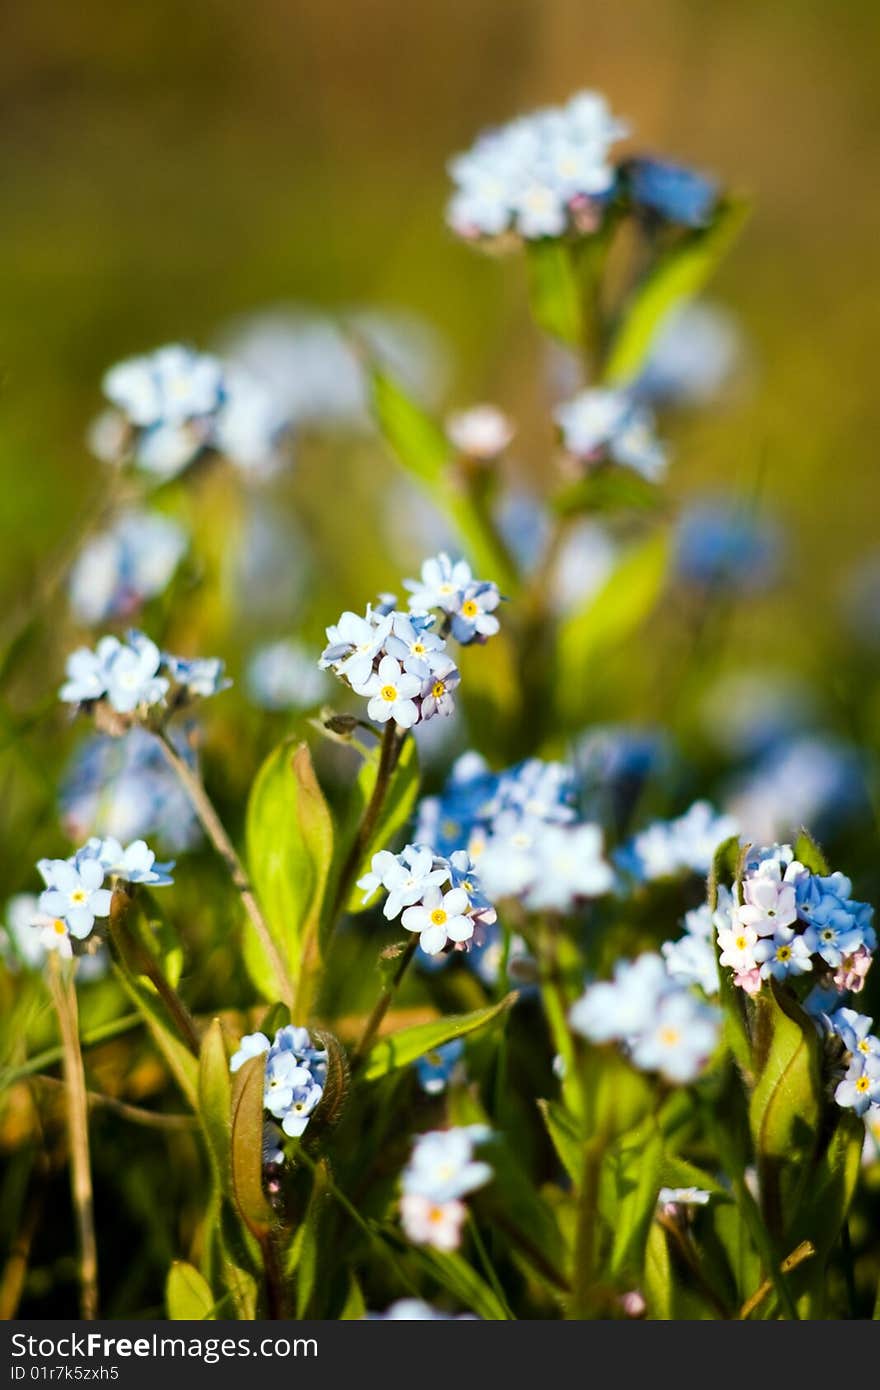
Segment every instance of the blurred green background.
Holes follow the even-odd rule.
[[[880,289],[876,268],[880,197],[874,173],[880,153],[880,102],[873,59],[880,37],[880,9],[870,0],[742,0],[735,5],[692,0],[423,0],[375,0],[340,7],[280,0],[152,0],[146,6],[82,0],[75,6],[36,1],[7,11],[0,69],[3,96],[0,339],[0,464],[5,538],[0,574],[7,605],[28,590],[33,572],[96,492],[95,466],[81,445],[104,367],[121,356],[177,337],[205,343],[228,316],[290,298],[326,304],[369,300],[412,307],[434,322],[451,341],[458,401],[490,395],[516,411],[538,467],[550,435],[536,412],[535,336],[526,331],[522,276],[457,244],[444,228],[445,160],[484,124],[594,85],[632,122],[636,145],[691,161],[756,194],[757,213],[715,290],[742,318],[757,364],[758,387],[737,410],[699,416],[678,451],[674,487],[699,478],[751,483],[760,472],[767,495],[796,525],[796,598],[782,596],[789,643],[800,614],[833,622],[835,587],[846,561],[877,536],[876,444],[880,422],[874,344]]]

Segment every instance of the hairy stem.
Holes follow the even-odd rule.
[[[155,732],[167,759],[182,785],[198,818],[214,848],[224,863],[233,885],[240,897],[249,920],[257,935],[275,974],[282,1001],[292,1008],[294,1001],[293,991],[286,966],[259,906],[242,863],[201,779],[174,746],[166,731],[162,729]]]
[[[73,975],[65,972],[57,953],[52,952],[49,958],[48,979],[54,1006],[58,1016],[63,1053],[62,1061],[66,1090],[68,1132],[70,1149],[71,1187],[77,1227],[81,1297],[80,1307],[82,1320],[94,1320],[98,1314],[98,1272],[88,1128],[88,1105],[83,1064],[78,1035],[78,1010]]]
[[[401,955],[396,969],[391,979],[380,995],[368,1019],[361,1037],[351,1058],[351,1065],[353,1070],[362,1064],[378,1032],[417,948],[419,940],[418,934],[414,933]]]

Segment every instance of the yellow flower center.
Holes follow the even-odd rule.
[[[445,1213],[441,1206],[433,1206],[430,1210],[428,1219],[431,1224],[439,1224],[443,1222]]]
[[[420,656],[425,653],[426,649],[423,643],[418,642],[414,642],[411,649],[413,654]]]
[[[858,1044],[857,1047],[859,1051],[865,1054],[870,1054],[871,1048],[868,1039],[861,1039]]]
[[[70,896],[73,903],[78,904],[85,902],[87,896],[86,891],[80,888],[73,891]]]
[[[63,920],[57,917],[52,924],[52,928],[56,935],[62,936],[66,934],[66,926]]]
[[[859,1093],[866,1093],[870,1088],[870,1079],[866,1076],[861,1076],[856,1080],[855,1087]]]
[[[394,703],[398,697],[397,689],[393,685],[387,684],[381,688],[381,698],[388,703]]]
[[[445,692],[446,688],[444,683],[442,680],[438,680],[433,683],[431,692],[434,699],[439,699]]]
[[[741,935],[736,938],[735,944],[736,950],[744,951],[747,947],[747,940],[744,935]]]
[[[470,599],[462,603],[461,612],[462,616],[469,618],[473,618],[477,616],[480,610],[478,605],[474,600]]]
[[[792,957],[792,951],[790,947],[783,945],[778,948],[776,955],[779,962],[786,962]]]
[[[666,1046],[674,1046],[679,1042],[681,1034],[679,1030],[671,1026],[667,1026],[660,1030],[660,1041]]]
[[[447,914],[443,908],[438,907],[433,910],[430,915],[431,923],[436,926],[443,926],[447,920]]]

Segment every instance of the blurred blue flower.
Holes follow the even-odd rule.
[[[75,843],[93,836],[110,836],[125,842],[142,838],[153,839],[174,852],[192,848],[202,836],[190,803],[156,741],[148,732],[134,728],[118,739],[97,735],[86,740],[75,752],[62,783],[60,797],[62,821],[67,834]],[[176,749],[192,764],[194,755],[183,734],[171,734]]]
[[[678,576],[683,582],[709,589],[729,589],[753,594],[768,587],[777,576],[783,549],[782,535],[777,525],[756,517],[729,503],[718,500],[706,500],[692,503],[680,517],[677,530],[675,564]]]
[[[719,186],[716,180],[683,166],[646,157],[627,160],[623,168],[630,195],[636,207],[655,213],[665,220],[693,228],[705,226],[711,221],[719,196]]]
[[[442,1093],[447,1087],[464,1052],[464,1044],[462,1039],[454,1039],[439,1048],[419,1058],[415,1063],[419,1084],[426,1093],[433,1095]]]
[[[170,581],[188,545],[187,533],[178,522],[159,513],[142,510],[130,510],[122,513],[109,529],[87,540],[73,566],[69,582],[69,597],[74,614],[82,622],[92,624],[113,617],[129,617],[149,599],[162,592]]]
[[[273,710],[294,709],[307,709],[318,704],[327,693],[328,685],[323,672],[316,668],[311,650],[294,641],[283,639],[259,648],[252,654],[247,667],[246,679],[249,696],[260,707]]]

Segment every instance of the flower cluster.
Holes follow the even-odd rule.
[[[239,1047],[230,1060],[230,1069],[234,1074],[251,1058],[265,1054],[264,1108],[287,1136],[297,1138],[303,1134],[323,1096],[327,1073],[327,1050],[315,1046],[307,1028],[288,1025],[277,1030],[273,1040],[259,1032],[242,1037]],[[282,1163],[284,1155],[279,1145],[270,1145],[269,1161]]]
[[[730,815],[716,813],[707,801],[696,801],[683,816],[672,820],[655,822],[634,836],[617,854],[618,865],[641,883],[677,876],[687,872],[703,875],[709,873],[718,846],[738,832],[738,825]]]
[[[189,800],[153,735],[135,725],[119,738],[95,735],[78,746],[63,782],[60,795],[61,818],[67,835],[75,843],[93,835],[114,837],[124,841],[140,838],[155,838],[162,847],[177,852],[194,847],[202,834]],[[168,735],[183,758],[192,764],[195,758],[187,740],[176,729]]]
[[[474,580],[469,566],[464,561],[452,562],[445,552],[424,562],[420,580],[404,581],[410,591],[409,612],[396,609],[396,600],[388,595],[376,606],[369,606],[363,617],[347,610],[326,632],[328,643],[318,663],[322,669],[330,669],[356,692],[368,699],[368,717],[382,723],[392,720],[406,730],[439,714],[447,717],[454,709],[453,694],[461,679],[457,668],[447,651],[446,639],[450,635],[461,644],[483,643],[500,628],[494,611],[501,599],[495,583]]]
[[[138,466],[160,479],[175,476],[207,448],[223,454],[246,471],[271,472],[277,460],[279,443],[290,422],[269,383],[241,367],[227,367],[218,357],[175,344],[119,363],[106,373],[102,387],[115,410],[98,421],[91,440],[97,456],[116,461],[130,454]]]
[[[157,863],[155,855],[143,840],[137,840],[125,847],[116,839],[94,837],[67,859],[41,859],[36,866],[46,887],[39,897],[32,925],[40,930],[40,942],[45,950],[55,950],[69,958],[73,953],[72,940],[83,941],[92,934],[97,919],[106,919],[110,915],[113,881],[164,887],[172,882],[170,872],[174,863]]]
[[[467,239],[496,238],[507,232],[527,240],[559,236],[568,231],[593,231],[601,219],[602,201],[614,188],[615,172],[608,158],[611,145],[627,133],[626,127],[611,114],[602,95],[586,90],[573,97],[564,107],[542,109],[482,134],[468,152],[455,157],[448,168],[456,189],[447,211],[448,222],[454,231]]]
[[[383,850],[373,856],[371,871],[357,882],[368,902],[381,887],[388,895],[383,907],[384,916],[390,921],[400,916],[405,929],[418,933],[421,948],[427,955],[436,955],[450,945],[455,949],[465,949],[480,927],[494,924],[497,915],[482,890],[469,855],[464,851],[454,852],[448,859],[422,844],[409,844],[397,855]]]
[[[66,667],[67,680],[58,693],[62,701],[74,704],[92,704],[101,700],[119,715],[131,715],[159,706],[173,710],[195,699],[219,693],[231,683],[224,677],[224,663],[216,658],[188,660],[163,652],[143,633],[132,629],[124,642],[114,636],[102,637],[94,650],[84,647],[75,650],[68,659]]]
[[[555,408],[554,417],[559,428],[564,448],[577,459],[586,464],[609,462],[631,469],[650,482],[661,482],[667,471],[667,451],[655,435],[652,411],[631,392],[609,388],[590,388]]]
[[[469,753],[458,759],[441,797],[424,799],[420,806],[417,835],[448,850],[452,844],[465,844],[479,869],[481,881],[491,898],[518,897],[532,910],[568,910],[579,900],[608,893],[614,883],[613,871],[604,858],[602,832],[596,824],[577,822],[574,801],[574,773],[567,765],[531,759],[495,775],[478,755]]]
[[[861,990],[877,943],[871,905],[851,899],[851,881],[839,872],[828,875],[813,874],[795,858],[790,845],[775,845],[749,850],[737,903],[732,907],[730,925],[719,931],[720,963],[734,971],[734,983],[748,994],[758,993],[764,981],[772,978],[781,981],[811,972],[821,987],[833,987],[840,992]]]
[[[612,981],[590,984],[571,1010],[568,1018],[573,1029],[595,1043],[615,1042],[623,1046],[634,1065],[641,1070],[658,1072],[671,1083],[686,1084],[696,1079],[717,1045],[721,1028],[720,1011],[671,976],[661,955],[646,952],[634,961],[619,961]]]
[[[68,589],[71,606],[76,617],[83,623],[94,624],[110,618],[131,617],[146,601],[162,592],[170,581],[188,545],[187,533],[178,522],[160,513],[143,510],[129,510],[121,513],[109,529],[94,536],[83,546],[71,571]]]
[[[442,630],[449,632],[460,645],[485,642],[498,632],[500,624],[494,613],[501,600],[497,584],[474,579],[470,566],[463,559],[453,562],[447,553],[441,552],[423,562],[419,580],[404,580],[404,587],[410,591],[408,603],[412,619],[421,622],[433,612],[439,617]]]
[[[401,1218],[405,1232],[410,1240],[446,1251],[457,1250],[467,1210],[462,1198],[488,1183],[494,1174],[490,1164],[475,1158],[475,1148],[490,1139],[490,1131],[482,1124],[420,1134],[416,1139],[409,1162],[402,1175]]]

